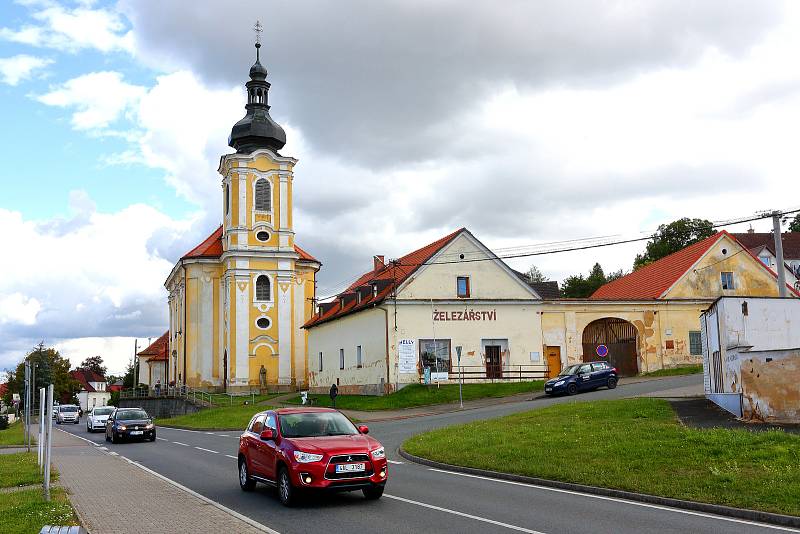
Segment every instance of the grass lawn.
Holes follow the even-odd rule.
[[[438,387],[434,385],[429,386],[414,384],[405,387],[393,394],[384,396],[339,395],[336,399],[336,408],[369,411],[401,409],[429,405],[459,402],[459,389],[458,384],[449,384]],[[511,382],[497,383],[463,384],[463,397],[465,401],[470,400],[501,397],[528,392],[538,392],[543,390],[544,381],[531,381],[527,382]],[[314,401],[314,406],[331,407],[332,403],[328,395],[309,395]],[[300,396],[289,399],[287,403],[301,404]]]
[[[250,405],[254,398],[256,404],[270,399],[280,395],[280,393],[275,394],[261,395],[257,394],[253,396],[249,395],[231,396],[224,394],[211,394],[211,400],[215,407],[244,406],[246,401]]]
[[[675,376],[695,374],[703,373],[703,367],[701,363],[697,365],[694,365],[671,368],[667,368],[647,373],[644,373],[640,376],[651,376],[655,377],[662,376]]]
[[[41,483],[43,478],[39,473],[36,452],[23,452],[11,454],[0,454],[0,487],[10,487]],[[57,473],[53,470],[51,473],[51,481],[57,480]]]
[[[24,427],[20,421],[16,421],[4,430],[0,430],[0,446],[19,445],[25,445],[24,434]]]
[[[39,532],[44,525],[79,525],[64,491],[59,488],[51,488],[51,502],[45,502],[40,489],[27,490],[8,493],[3,493],[0,499],[0,532],[7,534],[26,534]]]
[[[497,419],[446,428],[418,435],[408,440],[403,446],[409,453],[446,463],[543,478],[619,489],[690,500],[795,515],[800,515],[800,436],[774,431],[756,432],[720,429],[707,430],[687,429],[679,424],[669,403],[659,399],[631,399],[563,404]]]
[[[254,414],[269,408],[265,405],[255,405],[239,406],[235,405],[231,407],[226,407],[203,409],[196,413],[178,416],[170,418],[158,419],[156,423],[180,428],[195,429],[211,429],[244,430]]]

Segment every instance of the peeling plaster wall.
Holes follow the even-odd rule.
[[[780,351],[752,351],[745,347],[736,347],[728,350],[725,360],[725,368],[726,386],[733,392],[742,393],[743,418],[764,421],[800,422],[800,348]]]

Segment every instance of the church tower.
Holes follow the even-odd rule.
[[[306,331],[301,328],[312,315],[316,273],[321,264],[295,244],[292,211],[292,187],[297,160],[279,153],[286,143],[286,132],[270,116],[268,71],[260,61],[260,41],[256,39],[256,60],[250,69],[247,84],[246,115],[233,126],[228,143],[236,152],[222,156],[218,170],[222,177],[222,227],[181,260],[185,273],[183,286],[175,269],[167,282],[172,310],[173,286],[177,301],[184,300],[189,315],[195,314],[196,321],[186,318],[184,331],[171,339],[188,336],[183,356],[178,342],[175,373],[180,374],[181,361],[186,368],[186,384],[201,387],[222,387],[228,391],[255,388],[265,381],[270,387],[284,389],[305,385],[307,380],[306,355]],[[199,289],[192,294],[190,281],[193,269],[202,278]],[[202,246],[218,238],[216,249]],[[203,283],[216,286],[204,292]],[[199,335],[190,336],[194,327]]]

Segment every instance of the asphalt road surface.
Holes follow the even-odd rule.
[[[360,492],[308,497],[293,509],[284,508],[278,501],[273,489],[261,485],[252,493],[242,492],[238,485],[236,459],[239,432],[200,432],[157,427],[157,442],[106,444],[102,433],[88,434],[84,420],[78,425],[59,425],[63,430],[91,440],[122,456],[139,463],[203,495],[282,533],[334,532],[382,533],[386,532],[409,533],[454,532],[461,533],[503,533],[520,532],[553,534],[572,533],[723,533],[800,532],[792,529],[700,513],[442,471],[408,462],[397,454],[398,447],[409,436],[429,429],[543,407],[555,403],[626,397],[687,386],[703,379],[697,375],[623,385],[614,390],[602,390],[573,397],[524,401],[453,413],[371,424],[369,432],[384,443],[390,461],[389,480],[383,498],[378,501],[365,501]]]

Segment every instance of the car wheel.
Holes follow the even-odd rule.
[[[380,485],[381,486],[374,486],[369,488],[365,488],[362,490],[364,497],[368,500],[375,500],[379,499],[382,495],[384,491],[384,486]]]
[[[617,384],[617,379],[614,377],[610,377],[607,382],[607,385],[608,389],[612,389],[616,388]]]
[[[256,481],[250,477],[247,467],[246,460],[242,457],[240,457],[239,462],[239,476],[240,488],[244,491],[252,491],[256,485]]]
[[[111,441],[109,436],[107,432],[105,434],[105,441],[107,442]]]
[[[93,428],[88,425],[87,426],[87,432],[92,433],[93,433]]]
[[[154,442],[156,441],[156,438],[155,433],[154,433],[149,440],[149,441]]]
[[[575,383],[571,383],[567,386],[566,390],[569,396],[570,395],[575,395],[578,391],[577,385]]]
[[[119,442],[119,438],[118,438],[116,433],[112,431],[111,438],[111,442],[115,444]]]
[[[290,507],[294,504],[295,498],[295,491],[290,479],[288,471],[284,466],[280,470],[278,477],[278,492],[280,501],[285,507]]]

